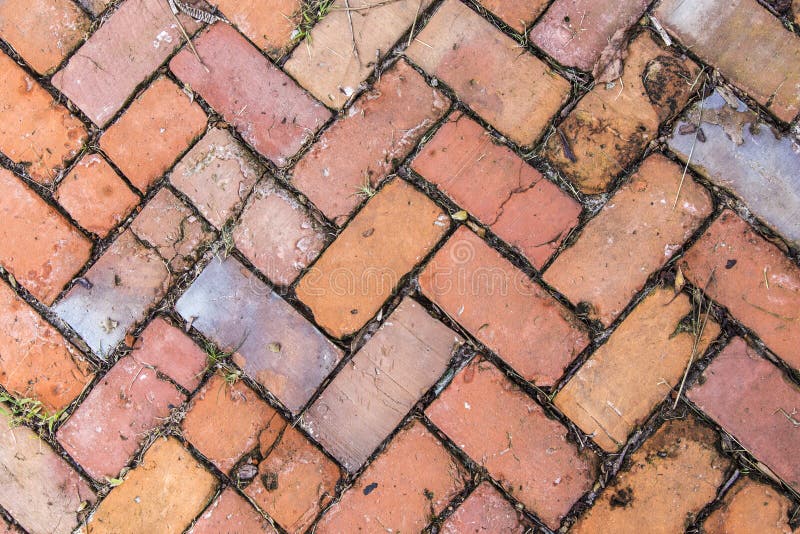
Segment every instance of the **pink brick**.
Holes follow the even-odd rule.
[[[483,481],[442,525],[440,531],[444,534],[463,534],[491,532],[514,534],[522,534],[530,526],[519,511],[508,501],[488,482]]]
[[[170,61],[170,68],[183,82],[188,84],[242,134],[244,140],[281,168],[321,126],[330,116],[330,112],[308,95],[292,80],[268,61],[232,27],[223,23],[218,23],[195,40],[195,45],[209,72],[200,64],[190,50],[183,50]]]
[[[547,6],[549,0],[480,0],[481,5],[496,15],[515,30],[524,33],[530,28],[531,24],[544,10]]]
[[[253,533],[262,532],[273,534],[278,533],[275,529],[260,513],[232,488],[228,487],[221,494],[200,516],[187,534]]]
[[[159,371],[166,375],[191,392],[198,386],[207,364],[207,355],[197,344],[182,331],[159,317],[147,326],[134,346],[131,357],[141,364],[155,367]]]

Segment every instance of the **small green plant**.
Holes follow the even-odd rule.
[[[334,0],[303,0],[300,15],[300,21],[291,35],[293,42],[297,42],[306,39],[311,40],[311,30],[315,24],[329,12],[334,4]]]
[[[230,359],[232,352],[221,351],[214,345],[212,343],[206,342],[204,346],[207,357],[208,368],[210,369],[217,368],[225,364]]]
[[[376,194],[376,190],[372,186],[368,178],[366,176],[362,185],[357,187],[355,195],[361,196],[366,199],[372,198]]]
[[[0,393],[0,412],[9,417],[11,426],[18,426],[24,424],[31,424],[45,428],[52,433],[56,424],[60,419],[64,411],[63,409],[51,414],[48,414],[41,401],[30,398],[17,398],[5,393]]]

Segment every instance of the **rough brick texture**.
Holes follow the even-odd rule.
[[[446,534],[477,533],[490,531],[518,534],[522,534],[529,525],[519,512],[488,482],[483,482],[477,487],[455,512],[441,527],[441,532]]]
[[[722,507],[714,511],[703,524],[704,531],[709,534],[746,534],[750,532],[762,532],[770,534],[792,534],[792,529],[789,524],[791,501],[766,484],[756,482],[751,479],[744,479],[733,487],[724,497]]]
[[[190,534],[209,534],[247,532],[257,533],[262,532],[273,534],[277,532],[271,524],[260,514],[242,497],[233,489],[228,487],[221,494],[202,514],[188,532]]]

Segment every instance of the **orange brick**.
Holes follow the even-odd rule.
[[[566,429],[558,422],[548,418],[534,400],[518,389],[495,366],[478,358],[462,371],[426,412],[436,426],[443,430],[462,450],[483,467],[512,495],[554,530],[582,494],[591,489],[596,473],[596,458],[588,453],[579,453],[574,445],[566,441]]]
[[[84,229],[104,237],[126,217],[139,201],[139,197],[133,193],[102,156],[95,154],[83,156],[59,185],[54,197]]]
[[[397,41],[415,22],[419,14],[431,4],[433,0],[398,0],[379,5],[371,0],[337,0],[332,7],[332,11],[314,26],[309,39],[296,48],[285,67],[286,71],[304,87],[326,105],[339,109],[359,90],[362,83],[373,70],[378,57],[386,54]],[[345,9],[348,4],[351,8],[350,17]],[[354,42],[359,56],[355,59]],[[349,31],[351,19],[353,31]]]
[[[71,225],[67,220],[32,191],[19,179],[7,170],[0,168],[0,219],[3,223],[0,227],[0,264],[7,270],[34,296],[46,305],[51,305],[63,288],[89,259],[92,244]]]
[[[311,309],[317,323],[334,336],[340,338],[356,332],[372,318],[406,274],[413,269],[437,243],[449,227],[449,220],[439,207],[412,186],[399,178],[387,185],[371,199],[300,281],[296,289],[297,297]]]
[[[543,62],[520,48],[518,43],[505,35],[458,0],[446,0],[407,51],[408,56],[429,74],[437,77],[453,88],[460,98],[495,128],[519,145],[532,145],[541,134],[545,126],[566,100],[569,93],[569,83],[550,70]]]
[[[216,5],[233,24],[257,46],[266,52],[274,59],[278,59],[285,53],[292,43],[292,33],[301,21],[301,13],[303,6],[300,0],[219,0]]]
[[[575,244],[561,253],[544,274],[544,280],[575,303],[588,303],[590,316],[608,325],[620,314],[634,295],[642,289],[651,273],[661,268],[699,227],[713,209],[711,198],[707,191],[688,176],[684,177],[682,168],[661,155],[654,155],[645,160],[639,170],[608,202],[597,216],[589,221]],[[673,207],[679,186],[681,193],[677,206]]]
[[[419,277],[422,292],[479,340],[505,360],[527,379],[543,385],[551,385],[562,375],[565,368],[588,344],[589,340],[585,330],[567,309],[470,231],[462,226],[437,253]]]
[[[192,140],[203,132],[207,118],[198,104],[190,101],[188,96],[167,78],[162,77],[153,82],[131,105],[119,121],[112,125],[100,139],[100,146],[136,188],[144,192],[170,167],[181,153],[187,149]]]
[[[780,21],[754,0],[701,0],[687,4],[678,0],[668,0],[657,6],[656,15],[664,27],[675,34],[681,42],[706,62],[710,63],[727,78],[747,92],[749,96],[768,108],[784,121],[789,122],[800,113],[800,37],[787,30]],[[714,20],[713,25],[697,24],[699,20]]]
[[[689,299],[685,294],[675,295],[672,289],[657,289],[642,301],[560,391],[554,401],[557,407],[586,433],[593,436],[596,443],[609,452],[615,452],[625,443],[631,431],[644,422],[655,408],[681,380],[692,353],[695,337],[693,333],[686,331],[676,333],[679,323],[691,310]],[[694,355],[695,362],[703,354],[708,345],[719,333],[719,326],[709,319]]]
[[[578,534],[594,534],[598,532],[640,532],[644,524],[649,534],[670,534],[683,531],[705,505],[714,499],[718,487],[723,481],[730,462],[716,451],[717,435],[710,429],[702,426],[690,415],[687,419],[667,421],[630,459],[631,468],[619,474],[616,479],[599,497],[596,503],[569,531]]]
[[[792,507],[792,502],[768,485],[747,478],[737,483],[723,498],[722,506],[713,512],[703,524],[703,531],[707,534],[748,534],[756,532],[767,534],[792,534],[793,530],[789,524],[790,511]]]
[[[28,64],[40,73],[44,74],[55,68],[81,41],[88,32],[91,20],[73,3],[68,0],[6,0],[0,6],[0,36],[16,50]]]
[[[8,56],[2,53],[0,57],[0,71],[3,75],[0,79],[0,151],[14,162],[25,166],[28,173],[36,182],[50,184],[64,167],[67,161],[76,155],[87,138],[86,128],[78,119],[71,115],[65,107],[55,102],[49,93],[44,89]]]
[[[517,31],[523,33],[530,28],[531,24],[544,10],[548,4],[548,0],[480,0],[480,4],[503,20],[507,24]]]
[[[358,193],[364,186],[373,187],[382,182],[411,151],[431,126],[446,113],[450,103],[440,92],[429,87],[421,76],[401,59],[388,71],[383,73],[372,90],[364,94],[349,108],[347,115],[324,132],[318,141],[293,170],[292,183],[310,199],[328,218],[341,226],[364,197]]]
[[[272,534],[277,534],[275,528],[242,497],[233,488],[227,487],[221,494],[200,516],[187,534],[253,533],[262,532]]]
[[[479,124],[457,112],[438,131],[413,162],[413,169],[435,185],[482,222],[490,226],[497,235],[522,252],[536,268],[540,268],[558,247],[571,228],[576,225],[582,207],[505,146],[499,145]]]
[[[321,534],[338,534],[344,532],[373,531],[378,524],[382,530],[390,529],[394,532],[419,532],[429,523],[432,517],[442,512],[452,498],[462,490],[468,475],[461,465],[453,458],[436,438],[420,422],[413,422],[396,436],[383,453],[371,464],[345,493],[339,502],[333,505],[318,524],[317,532]]]
[[[491,532],[514,534],[522,534],[531,526],[521,514],[488,482],[484,482],[479,485],[452,515],[442,525],[440,531],[444,534],[453,534]]]
[[[8,392],[20,398],[33,398],[41,401],[45,410],[50,414],[64,408],[77,397],[92,378],[92,371],[82,354],[53,327],[42,319],[37,312],[21,299],[4,283],[0,282],[0,374],[0,383]]]
[[[780,250],[756,234],[748,224],[733,213],[726,210],[708,229],[698,242],[687,253],[682,263],[684,275],[695,285],[704,289],[709,296],[730,310],[735,317],[754,330],[773,351],[795,368],[800,368],[800,353],[796,350],[800,343],[800,328],[798,324],[800,305],[800,268],[782,254]]]

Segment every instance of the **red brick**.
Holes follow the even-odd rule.
[[[694,355],[695,333],[687,331],[678,332],[679,323],[692,311],[689,299],[684,293],[676,295],[671,288],[659,288],[645,298],[617,328],[605,344],[601,346],[558,393],[554,402],[563,413],[594,439],[596,443],[609,452],[615,452],[623,445],[635,427],[645,422],[649,415],[681,380],[690,359],[697,360],[720,331],[719,326],[712,320],[707,321]]]
[[[781,22],[754,0],[701,0],[687,4],[674,0],[667,0],[659,5],[656,14],[662,25],[703,60],[709,62],[729,80],[743,89],[754,99],[768,108],[784,121],[789,122],[800,112],[800,37],[786,30]],[[713,25],[697,23],[704,20],[714,20]]]
[[[800,465],[796,460],[796,452],[800,444],[800,426],[797,421],[800,410],[800,388],[786,379],[778,368],[752,351],[741,338],[735,338],[712,362],[697,385],[689,391],[688,397],[702,410],[736,438],[743,447],[764,463],[788,484],[800,490]]]
[[[544,280],[575,303],[588,303],[590,317],[597,319],[607,326],[623,311],[629,302],[644,286],[651,273],[663,267],[694,233],[713,209],[711,197],[705,189],[688,177],[683,177],[683,168],[658,154],[648,158],[626,184],[611,197],[600,213],[587,224],[575,244],[561,253],[544,274]],[[676,207],[675,196],[679,188],[682,194]]]
[[[180,30],[174,20],[168,4],[161,0],[130,0],[122,4],[92,35],[89,39],[70,59],[66,66],[53,76],[52,84],[60,90],[98,126],[104,126],[122,107],[138,86],[148,78],[167,58],[173,51],[184,43]],[[198,26],[194,21],[181,15],[181,20],[188,32],[193,32]],[[89,0],[94,5],[100,2]]]
[[[205,456],[221,470],[227,473],[242,456],[257,447],[259,435],[273,417],[281,418],[267,403],[260,399],[254,391],[240,381],[230,384],[219,374],[215,374],[194,396],[182,425],[183,435],[190,442]]]
[[[221,494],[202,514],[186,534],[193,534],[248,533],[265,532],[273,534],[277,533],[274,527],[232,488],[228,487]]]
[[[170,68],[180,79],[203,97],[209,105],[224,116],[257,151],[282,167],[323,124],[331,115],[325,108],[302,91],[295,82],[268,61],[232,27],[223,23],[218,23],[195,40],[195,45],[208,71],[198,61],[189,49],[183,50],[170,61]]]
[[[130,231],[126,229],[84,275],[84,283],[76,284],[52,310],[70,325],[99,357],[105,359],[123,339],[131,327],[144,319],[150,307],[163,297],[172,278],[163,259],[155,252],[142,245]]]
[[[134,100],[123,116],[107,130],[100,140],[100,146],[136,188],[144,192],[173,165],[176,159],[205,128],[206,116],[198,104],[192,101],[170,80],[162,77],[158,79]]]
[[[257,186],[247,205],[233,234],[234,241],[241,252],[276,285],[289,286],[303,269],[317,257],[327,242],[324,231],[300,204],[294,198],[271,179],[266,179]]]
[[[341,225],[348,219],[350,214],[363,200],[363,195],[358,193],[366,186],[372,188],[381,183],[410,152],[429,128],[445,114],[450,103],[440,92],[429,87],[423,78],[401,59],[388,71],[383,73],[372,90],[364,94],[349,108],[346,116],[324,132],[318,141],[293,170],[292,183],[310,199],[328,218]]]
[[[695,90],[699,90],[702,86],[698,77],[700,68],[694,63],[661,46],[649,32],[643,32],[628,45],[621,78],[612,84],[598,83],[576,105],[559,127],[559,132],[550,134],[543,154],[577,187],[585,193],[592,194],[605,191],[617,176],[622,173],[641,157],[647,145],[657,137],[659,124],[679,113]]]
[[[55,534],[70,534],[79,524],[77,511],[85,500],[89,505],[95,501],[94,491],[84,479],[46,443],[41,440],[33,431],[24,426],[12,428],[11,420],[6,416],[10,407],[0,404],[0,492],[0,504],[27,532],[45,532]]]
[[[79,395],[92,378],[92,370],[81,353],[54,328],[40,317],[37,312],[21,299],[4,283],[0,282],[0,384],[10,393],[20,398],[32,398],[41,401],[46,412],[53,413],[64,408]]]
[[[524,34],[530,28],[531,24],[544,10],[547,6],[549,0],[480,0],[480,4],[492,12],[515,30]]]
[[[292,43],[292,35],[302,18],[301,14],[303,7],[301,0],[219,0],[216,5],[233,24],[258,47],[262,49],[273,58],[277,59],[283,56]]]
[[[789,519],[792,502],[769,486],[747,478],[737,483],[723,498],[722,506],[713,512],[703,524],[703,531],[707,534],[747,534],[757,532],[765,534],[792,534],[793,531],[789,524]]]
[[[154,370],[143,366],[132,358],[126,357],[119,361],[95,386],[79,407],[58,430],[57,439],[69,454],[95,479],[104,482],[106,478],[116,478],[120,471],[131,459],[148,433],[158,427],[169,414],[172,408],[179,406],[186,399],[173,385],[158,378]]]
[[[287,72],[312,94],[325,104],[338,109],[343,107],[350,97],[363,87],[363,82],[372,71],[378,58],[387,54],[404,33],[415,24],[420,14],[431,4],[433,0],[399,0],[380,5],[370,0],[338,0],[333,4],[331,12],[315,25],[309,37],[294,52],[285,66]],[[352,9],[348,18],[347,5]]]
[[[317,532],[321,534],[348,532],[371,532],[377,530],[399,532],[417,532],[423,529],[435,515],[440,514],[452,498],[463,489],[468,474],[431,433],[420,422],[413,422],[396,436],[386,449],[362,474],[344,494],[340,501],[329,509],[318,525]]]
[[[621,2],[586,0],[556,0],[530,32],[530,41],[563,65],[587,71],[591,71],[605,49],[613,47],[613,42],[624,32],[638,20],[648,6],[647,0],[626,0]]]
[[[245,491],[265,512],[290,533],[305,532],[323,507],[331,501],[336,491],[336,484],[340,477],[339,467],[316,448],[297,430],[284,421],[282,431],[277,442],[267,443],[262,437],[261,448],[267,457],[259,464],[259,475]]]
[[[779,249],[756,234],[748,224],[727,209],[708,229],[698,242],[690,249],[682,263],[684,275],[695,285],[704,289],[709,296],[730,310],[735,317],[754,330],[773,351],[795,368],[800,368],[800,353],[796,350],[800,341],[800,327],[798,323],[800,304],[800,269],[781,253]]]
[[[536,268],[540,268],[558,247],[571,228],[576,225],[582,207],[505,146],[498,144],[479,124],[459,113],[455,113],[414,160],[413,169],[436,186],[483,223],[489,225],[496,234],[522,252]]]
[[[447,520],[442,524],[440,532],[444,534],[477,534],[489,532],[522,534],[530,525],[514,507],[488,482],[482,482],[472,493]]]
[[[335,337],[340,338],[354,333],[370,320],[398,285],[402,277],[412,270],[438,242],[450,226],[449,220],[439,207],[412,186],[400,179],[394,179],[372,198],[302,278],[296,288],[297,297],[311,309],[317,323]]]
[[[69,159],[76,155],[87,138],[86,128],[78,119],[71,115],[65,107],[55,102],[49,93],[44,89],[8,56],[3,53],[0,57],[0,71],[4,73],[0,81],[0,151],[15,163],[24,165],[31,178],[40,183],[48,184],[55,180]]]
[[[566,429],[557,421],[549,419],[535,402],[523,392],[519,390],[493,365],[478,358],[460,373],[440,396],[426,411],[431,420],[451,438],[464,452],[481,465],[512,495],[543,520],[550,528],[555,528],[581,495],[591,488],[596,475],[595,458],[587,453],[579,453],[575,446],[566,441]]]
[[[723,481],[730,462],[719,454],[715,446],[718,437],[711,429],[701,426],[691,417],[667,422],[630,457],[630,469],[618,474],[616,480],[604,490],[588,513],[579,519],[570,531],[579,534],[593,534],[599,532],[640,532],[644,524],[648,533],[663,534],[681,532],[692,523],[700,510],[715,497],[718,487]]]
[[[3,223],[0,227],[0,264],[8,271],[35,297],[49,306],[65,286],[89,259],[92,244],[61,215],[9,171],[0,168],[0,219]]]
[[[46,73],[55,68],[81,41],[89,29],[90,20],[76,5],[68,0],[6,0],[0,6],[0,36],[17,51],[27,63],[40,73]]]
[[[325,338],[323,334],[253,274],[232,257],[223,262],[215,259],[210,263],[176,304],[176,310],[199,331],[216,342],[220,348],[236,352],[235,357],[244,371],[265,387],[292,412],[298,412],[342,357],[342,351]]]
[[[100,155],[93,154],[82,157],[59,185],[54,197],[84,229],[104,237],[125,218],[138,203],[139,199]]]
[[[197,258],[198,249],[213,239],[213,234],[205,229],[202,223],[192,211],[167,188],[162,188],[147,204],[131,225],[131,231],[140,239],[158,251],[174,271],[182,271],[191,266]]]
[[[174,438],[160,438],[153,443],[144,455],[142,463],[126,475],[122,484],[112,490],[100,504],[85,528],[88,534],[128,531],[133,532],[182,532],[214,496],[219,482]]]
[[[170,175],[170,182],[187,196],[205,218],[218,228],[222,228],[230,217],[239,210],[243,202],[264,170],[260,164],[242,145],[237,142],[227,130],[212,128],[176,165]]]
[[[454,350],[463,340],[440,322],[430,317],[420,305],[406,298],[364,346],[333,380],[303,416],[303,424],[314,438],[347,469],[353,472],[359,469],[376,448],[385,440],[422,396],[445,372]]]
[[[504,34],[458,0],[446,0],[407,51],[409,57],[429,74],[437,77],[450,86],[464,102],[494,127],[519,145],[532,145],[569,95],[569,83],[548,68],[546,64],[522,49],[517,42]]]
[[[527,379],[543,385],[553,384],[562,374],[569,362],[588,345],[589,339],[586,330],[567,309],[466,228],[460,228],[432,260],[420,275],[419,282],[423,293],[479,340],[505,360]]]
[[[180,385],[190,391],[194,390],[199,384],[206,367],[207,357],[206,353],[190,338],[179,329],[171,325],[161,318],[157,318],[147,326],[134,346],[131,356],[138,362],[144,365],[152,366],[172,379]]]

